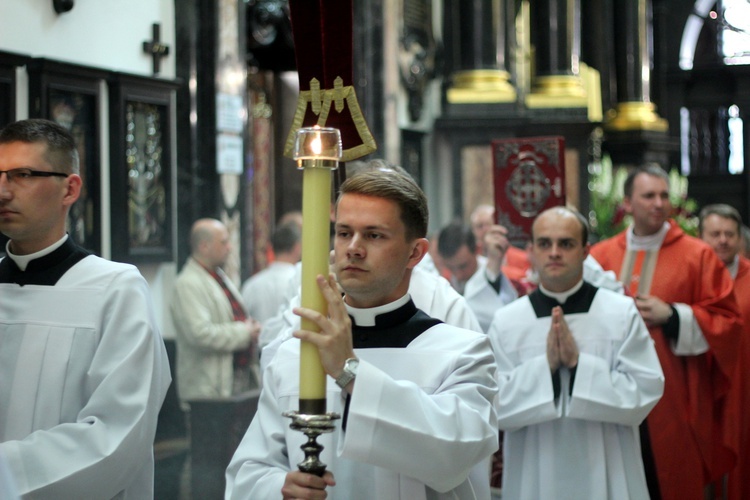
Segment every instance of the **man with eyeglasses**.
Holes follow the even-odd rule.
[[[6,247],[7,256],[0,260],[0,450],[20,495],[38,498],[153,498],[153,443],[158,413],[170,381],[166,352],[157,327],[148,285],[134,266],[102,260],[77,246],[66,233],[67,214],[81,192],[77,150],[71,133],[53,122],[37,119],[14,122],[0,131],[0,232],[11,238]]]

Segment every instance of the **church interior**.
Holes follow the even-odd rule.
[[[513,205],[519,213],[538,213],[550,196],[588,215],[594,239],[613,235],[625,224],[619,211],[623,171],[653,161],[670,172],[679,222],[694,228],[701,205],[722,202],[737,208],[747,226],[750,216],[749,132],[743,125],[750,100],[750,38],[750,4],[745,0],[348,0],[336,4],[344,12],[333,29],[352,34],[352,47],[331,47],[329,56],[351,70],[348,79],[375,147],[360,159],[380,158],[405,168],[423,188],[429,201],[431,232],[454,220],[466,221],[478,204]],[[82,246],[105,258],[135,264],[151,286],[165,340],[175,337],[168,306],[173,280],[189,253],[188,236],[192,222],[204,216],[219,219],[228,227],[234,250],[225,271],[237,284],[268,264],[272,229],[283,214],[302,209],[302,175],[285,151],[301,90],[311,88],[298,67],[321,56],[295,36],[306,19],[291,19],[287,0],[147,0],[87,2],[6,0],[0,4],[0,127],[23,118],[49,118],[69,128],[79,143],[84,191],[70,215],[69,234]],[[192,498],[214,498],[223,485],[221,472],[258,400],[238,399],[193,410],[207,426],[192,445],[203,450],[193,465]],[[157,498],[180,498],[187,432],[176,402],[165,408],[157,464]],[[533,152],[549,155],[543,166],[498,183],[512,150],[540,138],[552,139]],[[346,177],[347,161],[342,161],[333,181],[336,185]]]

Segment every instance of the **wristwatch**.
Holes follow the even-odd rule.
[[[338,386],[343,389],[351,382],[355,379],[359,362],[358,358],[350,358],[345,361],[342,373],[339,376],[335,381]]]

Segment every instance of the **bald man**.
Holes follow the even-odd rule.
[[[498,426],[504,433],[504,464],[502,486],[503,498],[544,499],[602,498],[615,499],[649,498],[640,450],[639,426],[663,394],[664,376],[649,332],[632,299],[607,289],[595,287],[584,280],[584,261],[589,251],[586,220],[579,214],[565,207],[555,207],[539,214],[532,227],[532,259],[539,277],[539,289],[497,311],[488,333],[497,359],[498,399]]]
[[[184,409],[188,410],[188,401],[192,399],[225,397],[245,391],[258,385],[257,356],[253,351],[260,329],[258,322],[248,316],[243,306],[240,292],[221,268],[226,262],[231,250],[227,228],[218,219],[198,219],[192,226],[190,237],[191,254],[176,280],[171,308],[172,317],[176,328],[177,366],[177,384],[178,394]]]

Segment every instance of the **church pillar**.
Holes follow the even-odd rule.
[[[387,89],[385,55],[385,50],[381,50],[387,42],[384,38],[385,10],[386,0],[356,0],[353,6],[353,17],[355,38],[353,49],[353,60],[354,84],[362,113],[366,117],[368,126],[379,145],[381,157],[393,161],[387,151],[388,136],[393,113]]]
[[[451,52],[448,58],[452,63],[451,84],[447,91],[446,98],[449,103],[458,103],[515,102],[517,94],[515,88],[509,83],[510,74],[507,68],[507,20],[508,6],[515,3],[511,0],[447,0],[445,4],[444,18],[452,45],[446,49]]]
[[[651,101],[651,80],[653,41],[651,0],[614,0],[615,15],[614,19],[616,75],[617,85],[617,106],[609,112],[605,126],[606,130],[615,131],[642,130],[661,132],[667,132],[667,121],[657,115],[655,106]]]
[[[531,37],[534,50],[535,73],[530,94],[526,98],[526,104],[531,108],[553,108],[585,107],[589,104],[580,71],[581,39],[581,19],[580,0],[530,0]]]
[[[232,0],[185,0],[175,12],[176,38],[177,76],[185,82],[177,96],[177,127],[178,161],[177,189],[178,265],[182,266],[189,252],[188,237],[191,225],[198,218],[209,217],[221,220],[229,229],[233,250],[225,270],[235,282],[239,284],[241,262],[251,262],[239,256],[245,236],[240,222],[241,206],[242,175],[244,171],[244,140],[247,128],[246,95],[245,28],[244,18],[245,2]]]
[[[679,138],[668,136],[668,122],[658,115],[651,94],[651,81],[653,42],[651,0],[613,0],[614,14],[616,89],[617,103],[614,109],[608,111],[604,125],[605,133],[603,148],[609,153],[614,166],[635,166],[654,161],[667,169],[679,149]]]

